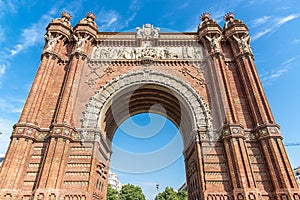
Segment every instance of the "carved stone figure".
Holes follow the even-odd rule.
[[[144,24],[142,28],[137,27],[136,30],[137,31],[136,36],[138,38],[148,39],[157,38],[159,37],[159,30],[161,29],[157,28],[154,28],[153,25],[149,24]]]
[[[250,36],[249,34],[245,34],[245,35],[240,38],[239,38],[234,35],[233,36],[233,37],[238,43],[240,49],[245,52],[251,52],[251,48],[249,44],[250,42]]]
[[[100,56],[100,48],[96,47],[93,52],[92,57],[94,59],[98,59]]]
[[[137,30],[136,37],[138,38],[142,38],[143,34],[142,29],[138,27],[136,27],[136,32]]]
[[[212,38],[206,35],[207,40],[210,41],[212,52],[217,53],[215,52],[220,52],[220,41],[222,38],[222,36],[217,37],[216,35],[212,37]]]
[[[82,50],[84,47],[85,43],[89,37],[90,36],[82,37],[78,37],[75,35],[73,35],[74,38],[76,42],[77,42],[75,51],[82,51]]]
[[[102,50],[101,48],[100,54],[100,58],[104,59],[108,59],[110,54],[110,49],[108,48],[103,48]]]
[[[167,46],[164,50],[165,54],[167,59],[170,59],[179,58],[178,52],[176,51],[177,52],[170,50]]]
[[[153,38],[158,38],[159,37],[159,33],[158,33],[160,29],[158,28],[152,28],[152,34]]]
[[[44,37],[47,42],[47,46],[46,50],[51,51],[52,51],[58,41],[62,36],[63,35],[57,36],[59,37],[54,37],[49,31]]]
[[[133,55],[132,57],[132,53],[131,49],[123,48],[122,57],[125,59],[132,59]]]
[[[193,54],[192,58],[196,59],[200,59],[203,58],[203,51],[202,47],[193,47],[195,48],[190,48],[192,49],[194,54]]]

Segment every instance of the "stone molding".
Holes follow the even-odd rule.
[[[155,84],[163,86],[177,93],[189,106],[192,113],[194,130],[200,129],[204,129],[208,131],[212,131],[212,119],[208,105],[204,101],[203,97],[200,96],[189,84],[182,80],[168,74],[163,73],[156,71],[145,69],[146,70],[133,71],[113,79],[105,84],[107,85],[102,86],[100,90],[96,92],[94,96],[90,98],[90,101],[87,105],[82,121],[82,128],[85,129],[98,129],[99,121],[99,117],[103,110],[105,103],[109,101],[112,96],[128,86],[132,85],[141,84]]]

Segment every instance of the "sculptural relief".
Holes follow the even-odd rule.
[[[221,36],[217,37],[215,34],[213,37],[210,37],[206,35],[207,40],[210,42],[212,52],[216,53],[219,52],[220,52],[221,47],[220,46],[220,42],[222,38]]]
[[[175,59],[187,59],[191,60],[196,59],[203,59],[203,54],[202,47],[115,47],[113,48],[109,47],[105,47],[97,46],[99,47],[94,47],[91,59],[100,60],[133,60],[137,59],[137,60],[141,59],[145,57],[151,57],[154,59],[163,60],[167,59],[171,60]]]
[[[249,42],[250,44],[250,35],[248,34],[243,35],[241,38],[236,37],[238,36],[233,35],[233,37],[238,43],[240,50],[244,51],[245,52],[252,52],[251,49]]]
[[[62,36],[63,35],[61,35],[57,37],[53,36],[49,31],[44,37],[47,42],[47,45],[46,50],[51,51],[52,51],[58,41]]]
[[[88,40],[89,36],[84,37],[82,36],[78,36],[78,37],[75,35],[73,35],[74,39],[77,43],[76,46],[75,51],[82,51],[84,47],[87,40]]]
[[[136,38],[148,39],[157,38],[159,37],[159,30],[161,29],[157,28],[154,28],[153,25],[149,24],[144,24],[142,28],[138,27],[136,29],[137,33],[136,34]]]

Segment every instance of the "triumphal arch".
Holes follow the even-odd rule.
[[[60,18],[55,19],[48,25],[40,64],[27,100],[19,120],[14,127],[9,147],[0,174],[0,199],[60,199],[106,199],[106,190],[111,151],[111,141],[118,126],[128,117],[145,112],[153,112],[169,118],[178,128],[181,133],[183,142],[188,196],[189,200],[247,200],[295,200],[300,198],[300,193],[284,148],[279,127],[275,122],[260,81],[253,59],[247,26],[231,13],[225,15],[225,25],[222,29],[207,13],[201,14],[201,21],[196,32],[179,33],[175,32],[164,32],[153,25],[145,24],[130,32],[101,32],[97,26],[94,14],[89,13],[72,28],[69,15],[65,11]]]

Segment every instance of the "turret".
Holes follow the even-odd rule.
[[[240,20],[234,18],[234,13],[230,12],[231,13],[227,13],[224,17],[224,19],[226,22],[223,30],[225,38],[230,42],[233,50],[233,53],[236,55],[245,53],[250,54],[253,56],[252,53],[250,45],[250,35],[249,35],[247,26]]]
[[[47,27],[46,29],[47,31],[44,37],[45,38],[45,42],[44,53],[48,52],[49,53],[53,53],[62,59],[68,58],[67,57],[68,45],[71,38],[72,32],[73,30],[70,22],[71,16],[68,12],[62,12],[61,18],[57,18],[53,20],[52,21]]]
[[[79,21],[79,22],[74,28],[73,36],[73,40],[75,43],[73,50],[73,52],[77,52],[80,53],[85,56],[92,52],[88,52],[89,47],[96,38],[98,30],[98,27],[95,21],[96,17],[95,13],[89,12],[85,15],[87,16]]]
[[[208,13],[204,13],[200,16],[201,22],[198,27],[198,33],[199,37],[203,44],[206,49],[210,50],[210,53],[219,53],[223,50],[221,50],[221,45],[220,43],[222,39],[222,30],[220,26],[216,23],[216,21],[210,18],[210,14]]]

